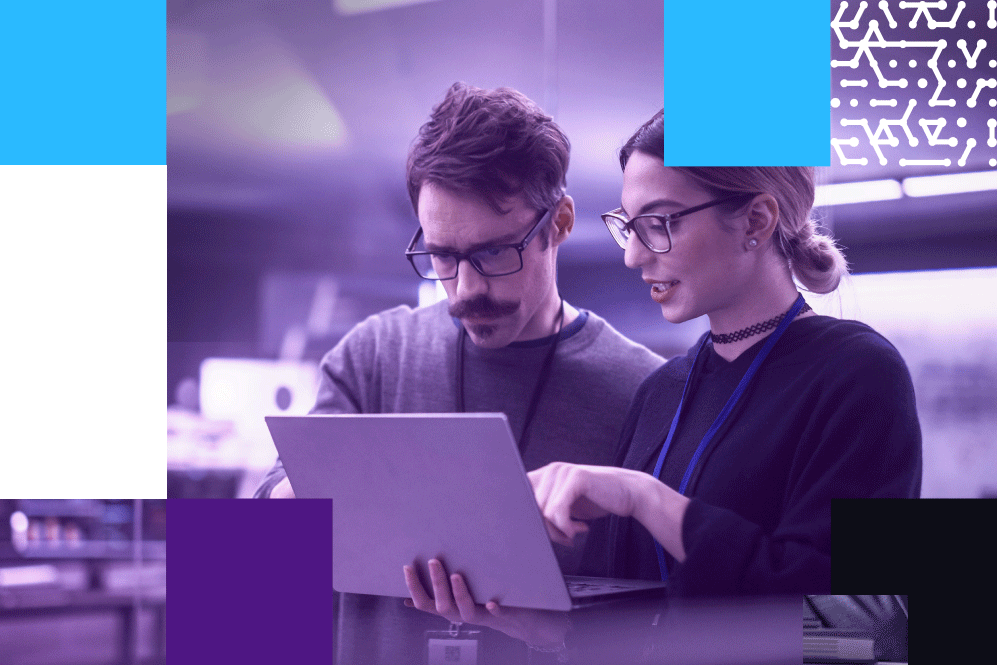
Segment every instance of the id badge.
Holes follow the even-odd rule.
[[[426,631],[427,655],[427,665],[478,665],[478,656],[481,634],[481,630],[463,629],[460,623],[451,623],[450,628],[445,630]]]

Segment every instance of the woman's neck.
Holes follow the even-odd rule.
[[[709,314],[711,331],[714,335],[729,334],[769,320],[787,312],[792,306],[799,294],[795,285],[791,282],[778,285],[776,288],[759,289],[733,306],[718,310]],[[775,326],[765,331],[727,344],[714,342],[714,350],[722,358],[729,362],[734,360],[750,347],[774,332]],[[801,318],[814,315],[812,310],[796,317]]]

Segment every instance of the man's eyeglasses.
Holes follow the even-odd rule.
[[[514,274],[523,268],[522,252],[550,220],[554,207],[542,214],[524,239],[519,244],[500,244],[487,247],[467,253],[440,251],[418,251],[414,249],[423,234],[421,226],[416,231],[405,253],[417,273],[424,279],[447,280],[456,278],[459,264],[466,259],[477,272],[486,277],[494,277]]]
[[[632,231],[636,232],[637,236],[644,246],[656,253],[668,253],[672,248],[671,231],[671,222],[683,216],[727,202],[755,196],[755,193],[738,193],[673,213],[663,214],[642,214],[628,220],[623,213],[622,208],[603,214],[602,218],[613,237],[621,248],[625,249]]]

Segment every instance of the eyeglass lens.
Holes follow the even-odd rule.
[[[654,249],[666,251],[670,250],[670,239],[665,220],[661,217],[647,215],[649,216],[637,216],[631,220],[632,224],[638,235],[645,243]],[[630,235],[630,230],[625,222],[619,217],[606,217],[610,230],[620,246],[625,248]]]
[[[513,273],[519,271],[522,267],[520,255],[515,247],[497,247],[484,249],[473,253],[468,257],[474,268],[480,273],[486,276],[499,276]],[[451,279],[457,275],[458,264],[457,257],[449,254],[438,253],[413,255],[412,259],[418,273],[425,278],[434,279]]]

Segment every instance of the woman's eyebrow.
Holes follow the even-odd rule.
[[[659,198],[646,203],[638,209],[636,216],[644,214],[656,208],[663,206],[684,207],[683,203],[667,198]],[[621,204],[621,209],[629,219],[631,216]]]

